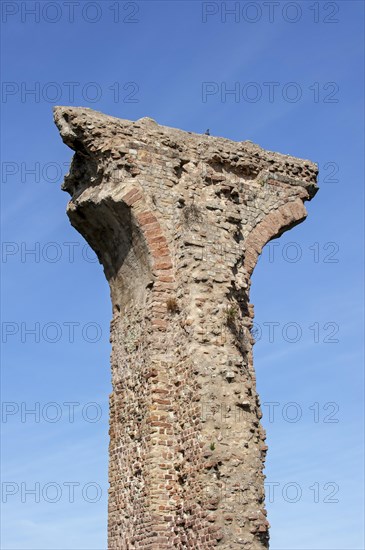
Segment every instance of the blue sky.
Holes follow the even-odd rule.
[[[261,2],[78,2],[72,15],[65,3],[3,1],[2,6],[2,232],[2,520],[1,547],[5,550],[106,549],[106,530],[109,367],[109,323],[111,315],[109,291],[100,265],[66,218],[67,195],[59,190],[72,154],[61,142],[51,114],[53,104],[83,105],[127,120],[150,116],[162,124],[200,133],[210,128],[212,134],[239,141],[249,139],[268,149],[318,161],[320,191],[308,206],[308,220],[266,247],[254,272],[251,299],[255,306],[258,341],[255,347],[255,365],[269,447],[266,472],[272,502],[267,502],[273,550],[363,550],[363,282],[363,74],[364,8],[362,2],[280,2],[278,6]],[[238,10],[232,15],[223,13],[225,8]]]

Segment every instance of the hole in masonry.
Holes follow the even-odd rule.
[[[187,478],[187,474],[182,474],[178,475],[178,482],[180,485],[184,485],[186,482]]]

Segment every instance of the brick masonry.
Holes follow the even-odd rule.
[[[252,356],[253,307],[249,302],[250,277],[264,245],[306,218],[304,203],[316,194],[317,166],[310,162],[264,150],[250,142],[239,142],[163,127],[147,117],[134,122],[113,118],[85,108],[55,107],[55,120],[64,142],[76,152],[62,188],[72,195],[67,210],[71,223],[96,251],[110,286],[113,311],[111,326],[112,393],[110,397],[110,433],[108,549],[212,549],[267,549],[269,541],[264,495],[265,434],[260,422],[261,414]]]

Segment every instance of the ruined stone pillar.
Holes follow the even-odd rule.
[[[71,222],[93,248],[103,266],[110,287],[113,310],[111,325],[112,393],[110,397],[109,549],[225,549],[242,548],[260,550],[268,547],[268,525],[264,503],[264,464],[266,448],[252,357],[253,306],[249,302],[250,276],[264,245],[306,218],[304,203],[316,194],[317,166],[307,161],[266,151],[251,142],[238,142],[163,127],[147,117],[134,122],[110,117],[84,108],[56,107],[55,120],[64,142],[76,152],[62,188],[71,194],[67,212]]]

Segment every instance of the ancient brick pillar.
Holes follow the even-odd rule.
[[[71,194],[67,212],[73,226],[86,238],[101,262],[110,286],[113,311],[111,326],[113,391],[110,397],[109,549],[222,548],[264,549],[268,547],[268,525],[264,503],[264,464],[266,449],[252,358],[252,333],[253,308],[249,301],[250,277],[264,244],[305,219],[304,202],[316,194],[317,165],[291,157],[266,151],[251,142],[237,142],[163,127],[147,117],[135,122],[117,119],[83,108],[56,107],[55,120],[64,142],[76,152],[62,188]]]

